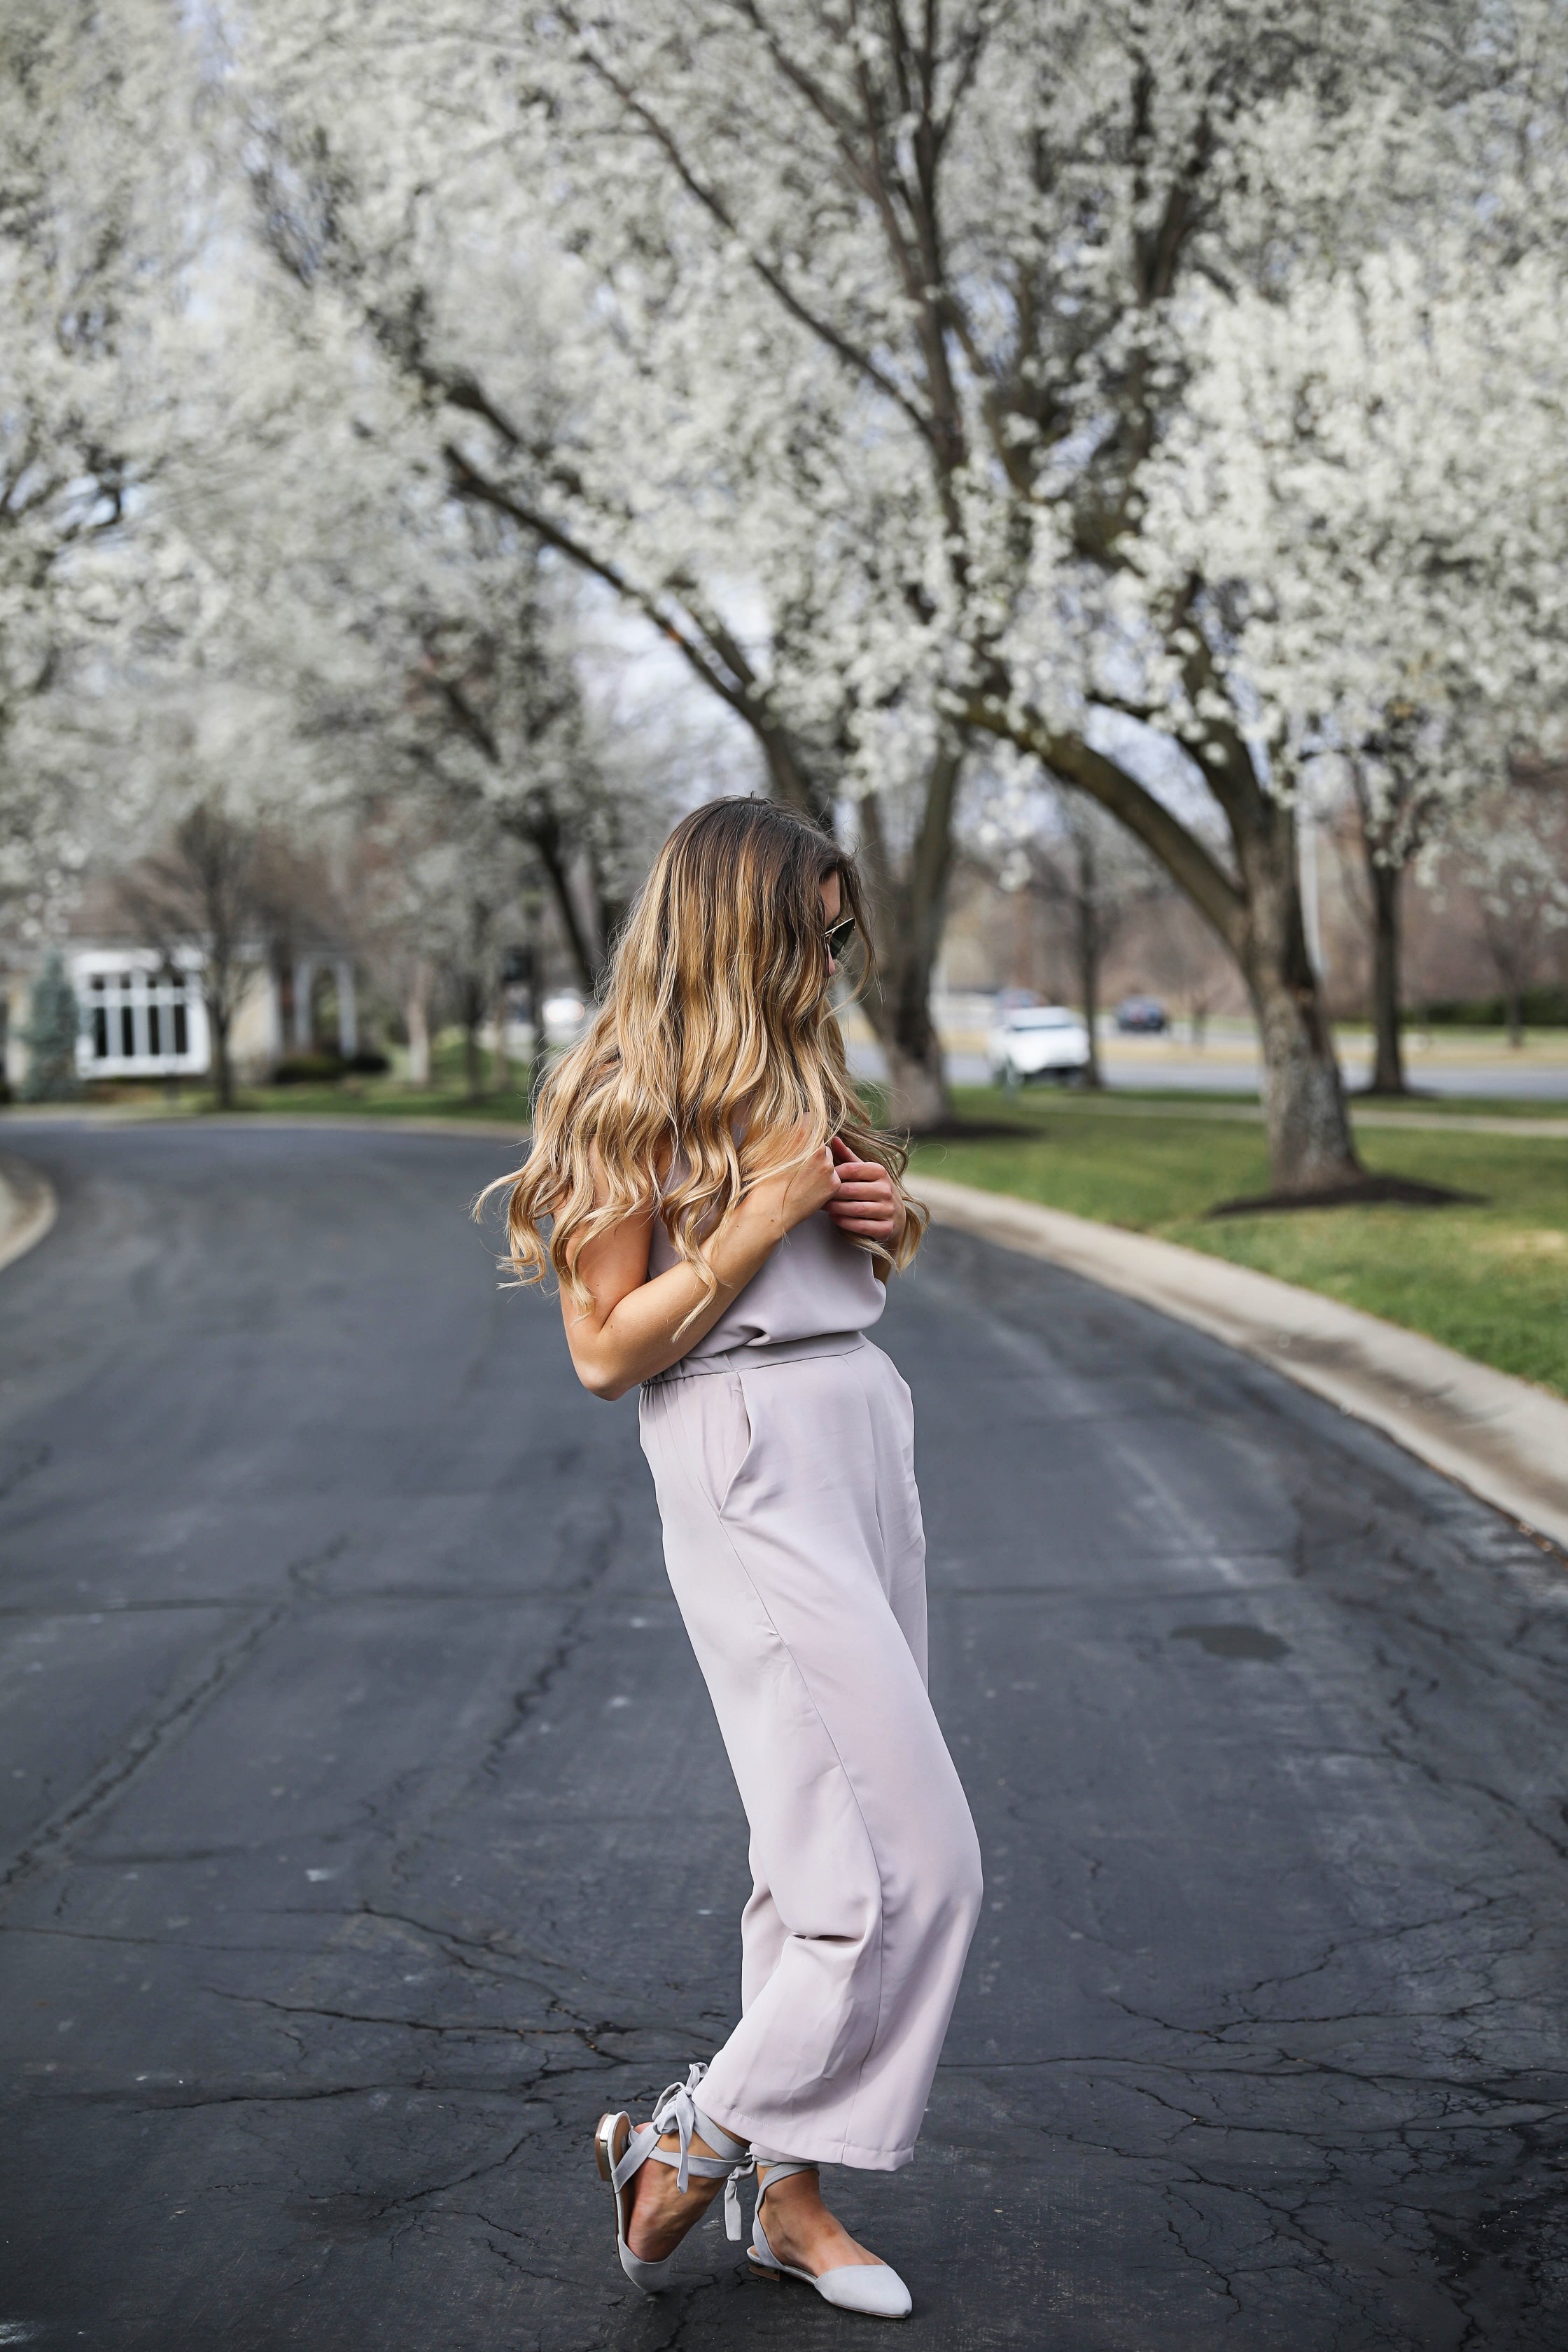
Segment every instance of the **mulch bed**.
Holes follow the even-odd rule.
[[[912,1134],[910,1139],[913,1145],[920,1146],[931,1141],[967,1141],[1001,1139],[1039,1140],[1044,1130],[1037,1127],[1007,1121],[952,1119],[921,1129]]]
[[[1485,1196],[1393,1176],[1370,1175],[1363,1180],[1310,1192],[1285,1192],[1233,1199],[1215,1205],[1205,1214],[1210,1219],[1272,1213],[1391,1204],[1432,1208],[1458,1205],[1485,1205]]]

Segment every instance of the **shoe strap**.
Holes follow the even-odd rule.
[[[816,2173],[820,2168],[814,2162],[758,2158],[757,2166],[759,2208],[768,2190],[778,2181],[795,2175],[808,2172]],[[765,2181],[761,2178],[764,2169],[767,2175]]]
[[[728,2179],[741,2172],[750,2172],[752,2168],[750,2158],[739,2163],[731,2159],[706,2157],[697,2152],[684,2156],[680,2151],[666,2150],[656,2145],[647,2151],[648,2158],[677,2169],[682,2175],[710,2179]],[[684,2184],[678,2180],[678,2189]]]
[[[695,2113],[698,2134],[717,2155],[733,2162],[751,2162],[752,2153],[747,2143],[734,2137],[716,2124],[701,2107],[696,2107]]]
[[[738,2180],[754,2168],[748,2147],[716,2125],[696,2105],[696,2095],[708,2070],[704,2062],[695,2062],[684,2082],[668,2084],[657,2104],[652,2126],[643,2127],[647,2137],[627,2173],[651,2158],[678,2169],[678,2191],[685,2193],[692,2174],[703,2179],[725,2179],[725,2218],[727,2237],[738,2242],[742,2232]],[[664,2150],[657,2145],[661,2137],[671,2132],[679,2134],[679,2152]],[[700,2137],[717,2151],[712,2157],[691,2153],[692,2137]]]
[[[654,2126],[645,2125],[633,2131],[623,2157],[612,2167],[611,2180],[613,2188],[618,2192],[657,2149],[659,2134]]]
[[[668,2084],[655,2107],[653,2121],[660,2136],[676,2131],[679,2139],[681,2168],[679,2188],[686,2190],[689,2147],[694,2135],[703,2137],[719,2157],[731,2163],[750,2163],[750,2147],[722,2130],[699,2110],[695,2098],[708,2070],[705,2062],[694,2062],[684,2083]]]

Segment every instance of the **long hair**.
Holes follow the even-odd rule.
[[[850,1081],[829,991],[820,885],[837,873],[844,915],[855,915],[868,957],[863,895],[852,859],[806,821],[764,800],[732,798],[705,803],[668,835],[616,946],[605,995],[585,1034],[554,1066],[537,1091],[531,1152],[522,1167],[486,1189],[506,1191],[507,1261],[521,1282],[541,1279],[548,1267],[584,1308],[591,1297],[574,1270],[584,1244],[656,1202],[678,1256],[700,1270],[709,1300],[718,1286],[703,1242],[754,1181],[840,1136],[858,1157],[880,1163],[893,1177],[909,1213],[896,1255],[877,1243],[859,1244],[882,1259],[907,1265],[923,1235],[927,1213],[902,1193],[908,1147],[877,1129]]]

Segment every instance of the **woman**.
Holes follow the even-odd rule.
[[[649,2125],[607,2114],[595,2135],[599,2169],[614,2189],[618,2252],[626,2275],[651,2294],[668,2284],[676,2248],[725,2181],[731,2236],[740,2236],[735,2176],[754,2167],[759,2186],[751,2260],[806,2282],[841,2308],[900,2318],[911,2305],[898,2273],[852,2240],[822,2202],[817,2168],[826,2162],[890,2171],[910,2158],[980,1902],[980,1862],[970,1812],[926,1694],[924,1559],[908,1388],[866,1334],[883,1311],[887,1274],[913,1257],[924,1219],[900,1189],[906,1154],[873,1131],[849,1082],[827,984],[861,908],[854,866],[822,834],[770,803],[728,799],[696,811],[668,837],[618,946],[606,1000],[588,1033],[540,1088],[531,1157],[509,1184],[510,1261],[524,1279],[555,1271],[574,1366],[593,1394],[614,1400],[639,1382],[642,1444],[656,1481],[669,1578],[710,1694],[750,1822],[754,1889],[742,1916],[742,2017],[722,2049],[664,2095]]]

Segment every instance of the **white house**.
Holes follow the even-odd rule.
[[[148,1079],[205,1076],[209,1071],[213,1048],[201,986],[202,953],[196,946],[179,946],[170,957],[134,942],[100,935],[67,939],[58,943],[83,1016],[76,1056],[82,1079]],[[316,1041],[316,998],[321,980],[331,982],[338,1050],[347,1058],[359,1046],[354,960],[342,950],[324,947],[299,955],[282,980],[258,945],[243,957],[248,976],[231,1028],[231,1052],[237,1071],[246,1080],[262,1079],[289,1052],[308,1052]],[[22,1037],[29,1018],[31,988],[48,950],[6,952],[0,946],[0,1034],[6,1079],[15,1090],[26,1076],[27,1055]]]

